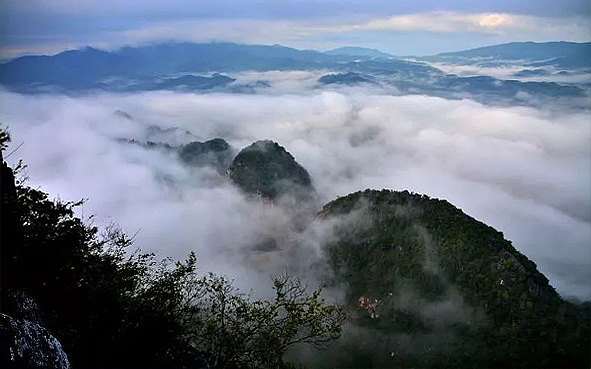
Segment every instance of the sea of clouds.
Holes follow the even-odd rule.
[[[115,221],[129,234],[136,234],[136,246],[178,259],[195,250],[202,270],[223,273],[236,280],[238,287],[268,286],[269,274],[291,266],[302,271],[320,250],[311,246],[310,253],[294,262],[292,250],[252,255],[248,246],[265,238],[269,232],[289,228],[290,218],[281,208],[269,208],[249,199],[212,169],[186,167],[171,150],[145,148],[116,141],[121,138],[167,142],[174,145],[221,136],[238,150],[260,139],[272,139],[283,145],[310,174],[321,204],[340,196],[365,188],[406,190],[448,200],[468,214],[503,232],[516,248],[535,262],[551,283],[566,298],[591,299],[591,129],[588,110],[543,109],[528,107],[493,107],[467,100],[450,100],[419,95],[393,96],[375,87],[320,88],[315,82],[319,72],[270,72],[239,75],[238,82],[268,80],[272,87],[258,89],[256,94],[152,92],[129,94],[94,93],[76,97],[54,94],[24,95],[1,90],[0,118],[4,126],[9,126],[13,141],[8,151],[24,144],[7,159],[13,166],[21,157],[28,166],[29,184],[64,200],[89,199],[77,212],[101,227]],[[152,126],[178,129],[167,131],[148,129]],[[284,237],[285,244],[292,244],[289,231]]]

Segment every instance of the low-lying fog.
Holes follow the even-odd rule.
[[[502,108],[485,106],[468,100],[451,100],[417,95],[389,96],[383,91],[360,87],[328,90],[315,87],[316,73],[301,72],[276,72],[242,76],[242,81],[265,79],[273,85],[255,94],[149,92],[136,94],[96,94],[72,98],[61,95],[22,95],[2,90],[0,104],[1,122],[10,128],[13,140],[8,152],[25,142],[7,161],[14,165],[21,157],[28,166],[29,184],[64,200],[89,199],[77,213],[86,217],[94,213],[96,226],[116,222],[132,235],[137,232],[136,245],[147,251],[157,250],[160,256],[184,257],[191,249],[197,253],[202,271],[211,270],[227,274],[243,287],[257,285],[257,281],[268,285],[268,273],[286,261],[271,253],[254,268],[246,261],[245,247],[261,237],[261,229],[280,228],[287,220],[279,209],[269,211],[247,199],[234,187],[221,179],[214,170],[187,168],[171,152],[118,142],[118,138],[167,142],[174,145],[221,136],[238,150],[258,139],[272,139],[283,145],[310,174],[323,203],[363,188],[406,190],[447,199],[466,213],[502,231],[515,247],[536,262],[558,292],[567,297],[591,299],[591,148],[591,130],[588,111],[543,110],[525,107]],[[168,131],[147,129],[151,126],[179,129]]]
[[[589,84],[591,81],[591,73],[587,70],[573,70],[569,71],[551,66],[537,67],[533,67],[529,65],[524,60],[524,63],[508,62],[505,64],[500,63],[495,66],[484,66],[477,64],[460,64],[436,62],[430,62],[428,64],[448,74],[455,74],[459,76],[490,76],[502,79],[510,79],[525,82],[535,81],[536,82],[554,82],[567,85],[572,84],[576,85],[581,84]],[[538,75],[520,75],[522,71],[529,72],[542,72]]]

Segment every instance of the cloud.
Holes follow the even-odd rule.
[[[313,17],[330,15],[363,14],[372,15],[422,13],[436,8],[441,10],[441,4],[435,0],[425,0],[409,2],[385,3],[380,0],[366,0],[361,8],[356,0],[310,0],[286,1],[280,4],[273,0],[226,0],[222,2],[215,0],[202,0],[198,2],[190,0],[171,0],[166,3],[156,0],[131,0],[123,2],[115,0],[93,1],[65,0],[28,0],[26,4],[18,0],[1,0],[2,5],[13,14],[54,14],[62,17],[95,15],[102,16],[132,16],[136,18],[166,18],[184,16],[234,17],[239,16],[260,19],[271,17],[284,19]],[[453,0],[445,3],[447,10],[459,12],[481,12],[496,13],[505,8],[505,12],[543,16],[557,15],[561,16],[585,14],[589,16],[591,8],[586,0],[564,0],[558,4],[553,0],[539,0],[534,7],[526,0],[504,1],[483,1],[473,4]]]
[[[531,70],[533,67],[526,65],[532,61],[519,60],[515,61],[503,61],[496,66],[489,65],[485,59],[482,64],[475,63],[469,64],[460,64],[436,62],[429,62],[428,64],[448,74],[455,74],[461,76],[492,76],[501,79],[511,79],[525,81],[556,82],[562,84],[582,84],[591,80],[591,73],[580,73],[564,75],[556,74],[562,70],[551,65],[543,68],[549,75],[516,76],[516,73],[525,70]]]
[[[220,41],[245,43],[280,44],[294,47],[327,49],[354,44],[377,48],[400,55],[411,54],[427,54],[440,49],[443,41],[447,50],[486,44],[516,41],[549,41],[564,40],[582,42],[591,40],[591,21],[588,15],[530,15],[506,12],[472,12],[466,9],[433,11],[423,9],[398,13],[386,12],[358,13],[335,11],[322,17],[304,16],[266,16],[253,10],[238,12],[229,3],[226,8],[234,9],[227,14],[208,13],[206,7],[188,3],[185,11],[160,9],[162,5],[142,6],[115,6],[110,18],[100,17],[107,9],[102,2],[91,5],[65,6],[63,2],[48,3],[40,2],[47,11],[38,15],[35,10],[14,5],[7,6],[6,12],[15,16],[6,19],[2,35],[2,54],[4,58],[33,53],[56,53],[67,48],[90,46],[113,49],[123,46],[172,40],[198,42]],[[388,18],[382,14],[394,14]],[[145,12],[136,8],[146,8]],[[442,34],[451,38],[441,38]]]
[[[316,88],[317,72],[272,72],[238,74],[239,81],[267,79],[273,86],[256,94],[188,94],[165,92],[130,94],[100,94],[75,98],[56,95],[26,96],[3,91],[0,106],[2,122],[10,126],[15,144],[25,143],[10,159],[14,162],[21,156],[29,166],[30,184],[65,199],[89,198],[83,213],[94,214],[101,225],[116,220],[130,233],[140,230],[136,241],[143,248],[179,258],[191,250],[197,251],[202,267],[231,275],[246,287],[258,282],[268,286],[268,275],[288,266],[297,270],[306,267],[293,262],[294,231],[285,232],[278,252],[249,254],[248,246],[289,229],[289,216],[279,209],[269,212],[247,199],[212,171],[187,169],[170,153],[117,144],[116,137],[144,138],[147,126],[180,127],[203,139],[224,136],[235,148],[242,148],[259,139],[274,139],[284,146],[310,173],[322,203],[364,188],[409,190],[448,200],[470,215],[502,231],[516,248],[535,261],[561,294],[591,299],[590,276],[591,206],[591,129],[588,123],[588,112],[520,107],[488,107],[469,100],[452,100],[422,96],[392,96],[375,87],[324,89]],[[314,260],[318,242],[311,240],[309,250],[298,260]],[[133,116],[132,121],[112,112],[120,109]]]
[[[589,28],[591,24],[588,18],[575,16],[563,18],[555,17],[544,17],[504,13],[465,13],[449,11],[437,11],[433,12],[401,15],[388,18],[371,20],[367,24],[358,26],[360,29],[394,31],[415,31],[445,33],[469,33],[473,32],[508,36],[511,32],[512,37],[521,39],[525,36],[529,37],[533,36],[532,40],[536,40],[542,37],[548,37],[556,39],[569,39],[588,40],[590,36]],[[533,33],[538,33],[536,37]]]
[[[321,36],[355,32],[370,33],[378,31],[395,32],[462,33],[478,33],[502,36],[509,36],[513,39],[544,40],[556,40],[561,39],[577,41],[588,41],[591,37],[591,19],[584,17],[555,17],[551,18],[503,13],[465,13],[446,11],[399,15],[387,18],[376,18],[361,22],[351,19],[300,20],[296,21],[282,20],[221,19],[202,21],[189,20],[165,22],[122,32],[124,39],[130,42],[142,42],[169,39],[180,39],[194,41],[229,41],[251,43],[287,43],[301,41],[308,41],[312,38]]]
[[[450,32],[499,32],[508,28],[529,28],[531,23],[537,23],[536,18],[529,16],[522,16],[503,13],[481,13],[473,14],[442,11],[428,13],[401,15],[383,19],[372,20],[363,27],[367,29],[398,31],[416,31],[439,32],[447,33]]]

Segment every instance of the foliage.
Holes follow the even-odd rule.
[[[320,289],[308,294],[299,280],[283,276],[274,279],[275,298],[271,301],[252,301],[245,295],[238,293],[225,278],[211,274],[199,280],[203,295],[199,300],[200,313],[196,318],[194,337],[194,343],[200,351],[208,353],[206,360],[213,368],[277,368],[286,367],[282,357],[290,346],[300,343],[307,343],[317,346],[322,346],[339,337],[342,322],[345,316],[343,309],[335,306],[326,306],[320,298]]]
[[[215,168],[221,173],[225,174],[232,161],[235,154],[234,149],[224,140],[220,138],[217,138],[202,142],[195,141],[183,146],[178,149],[179,158],[185,163],[195,166],[209,166]]]
[[[11,137],[9,131],[0,127],[0,150],[2,151],[6,148],[8,144],[11,140]]]
[[[74,366],[83,367],[159,367],[183,362],[192,349],[184,340],[182,320],[190,311],[184,291],[195,268],[196,257],[191,254],[185,263],[172,264],[166,260],[157,267],[155,255],[136,252],[128,256],[125,250],[132,242],[118,229],[112,226],[101,236],[96,227],[87,225],[74,215],[74,207],[82,204],[49,200],[47,194],[29,187],[17,186],[17,211],[21,237],[10,241],[20,243],[12,251],[10,258],[12,274],[8,283],[3,283],[3,289],[24,290],[36,299],[48,328],[60,339]]]

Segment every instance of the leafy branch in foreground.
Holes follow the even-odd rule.
[[[344,308],[325,304],[320,298],[321,289],[308,293],[300,280],[283,275],[274,279],[275,298],[269,301],[263,300],[251,301],[247,296],[240,293],[223,277],[210,274],[199,281],[203,295],[198,301],[200,311],[195,321],[194,343],[199,351],[207,353],[205,360],[214,368],[277,368],[286,366],[282,358],[289,347],[299,343],[308,343],[317,346],[323,346],[340,336],[342,324],[345,318]]]
[[[11,140],[11,136],[9,131],[5,128],[3,128],[0,124],[0,151],[2,151],[6,149],[8,145],[8,144]]]

